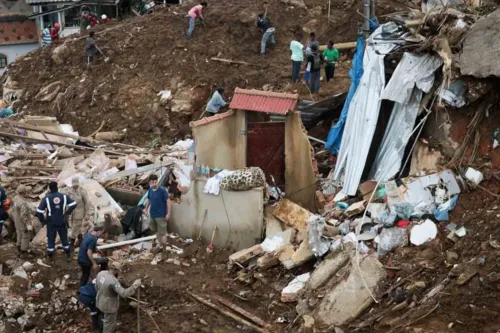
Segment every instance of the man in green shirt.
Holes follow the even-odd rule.
[[[328,82],[333,79],[335,67],[336,62],[337,62],[339,57],[339,53],[337,48],[334,48],[334,43],[333,41],[329,41],[328,46],[324,51],[323,53],[325,70],[326,80]]]

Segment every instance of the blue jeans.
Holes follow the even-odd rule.
[[[189,22],[189,26],[187,34],[187,37],[186,37],[188,40],[192,38],[192,34],[195,28],[195,18],[193,18],[189,16],[187,16]]]
[[[264,32],[261,43],[261,53],[264,54],[265,54],[267,41],[270,40],[270,43],[275,46],[276,42],[274,38],[274,32],[266,32],[268,31]]]
[[[299,80],[299,76],[302,63],[302,61],[293,61],[292,59],[292,80],[293,82],[297,82]]]
[[[66,225],[57,225],[47,224],[47,235],[48,241],[47,254],[49,257],[52,256],[55,250],[55,242],[57,234],[59,235],[63,248],[67,255],[71,254],[70,253],[70,248],[68,240],[68,234]]]
[[[321,72],[319,69],[318,71],[310,73],[310,80],[309,85],[311,93],[319,93],[320,86],[320,82]]]

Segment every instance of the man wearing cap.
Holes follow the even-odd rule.
[[[69,190],[65,191],[65,194],[75,201],[77,205],[73,211],[70,217],[70,226],[71,228],[69,236],[70,245],[73,247],[79,246],[82,240],[82,229],[83,221],[88,219],[91,215],[91,205],[86,191],[80,186],[80,179],[76,177],[72,179],[72,186]]]
[[[117,314],[119,307],[119,297],[126,298],[132,296],[141,285],[141,279],[136,279],[131,287],[124,289],[119,282],[117,278],[121,267],[119,263],[115,262],[110,265],[110,269],[106,271],[102,271],[97,275],[96,280],[97,297],[96,304],[97,308],[104,314],[103,327],[103,333],[111,333],[115,331],[117,320]]]
[[[14,206],[12,212],[12,218],[15,224],[17,241],[16,242],[17,247],[20,252],[20,258],[25,259],[30,255],[28,251],[29,249],[30,235],[33,230],[33,227],[31,221],[32,214],[29,203],[25,196],[28,191],[28,187],[24,185],[19,185],[16,190],[17,195],[13,199]]]
[[[47,237],[48,241],[47,254],[49,261],[51,261],[55,250],[56,235],[59,235],[64,250],[66,254],[67,261],[71,261],[70,247],[68,241],[68,230],[66,224],[66,217],[72,213],[77,204],[76,202],[66,195],[59,192],[57,183],[53,181],[49,183],[49,188],[50,192],[40,203],[37,209],[37,215],[42,225],[47,226]]]

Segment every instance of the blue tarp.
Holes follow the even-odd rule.
[[[345,124],[351,101],[356,91],[363,74],[363,64],[364,42],[362,34],[357,41],[356,52],[354,56],[351,70],[348,72],[351,80],[351,85],[344,105],[338,122],[330,130],[325,146],[327,150],[334,154],[338,154]]]

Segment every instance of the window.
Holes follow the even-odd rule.
[[[0,54],[0,69],[6,68],[7,66],[7,56],[3,54]]]
[[[80,26],[79,17],[79,12],[78,8],[74,8],[64,11],[65,28],[66,27],[78,27]]]

